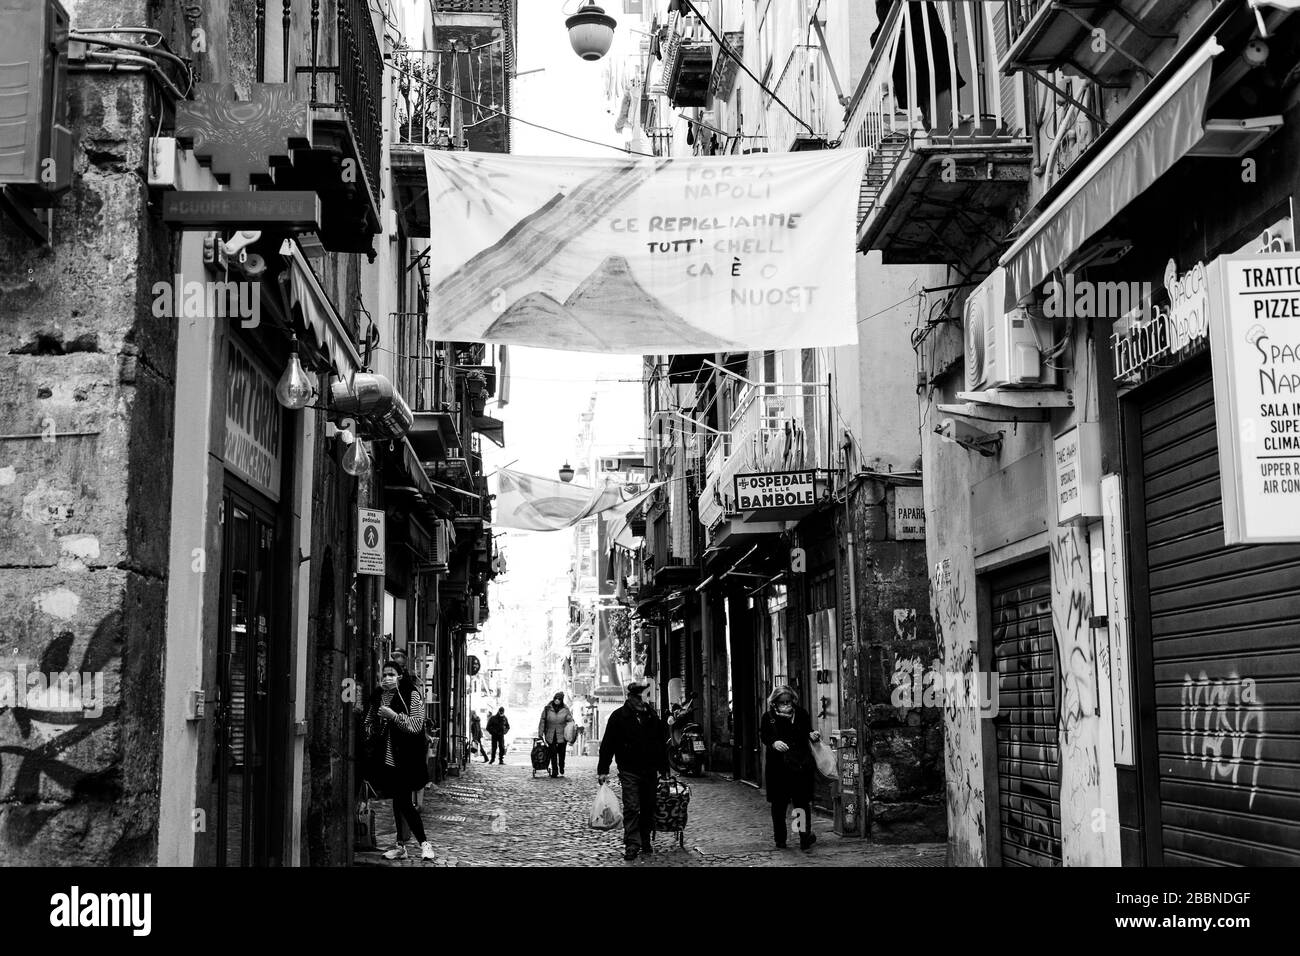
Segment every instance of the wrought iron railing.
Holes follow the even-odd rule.
[[[333,0],[336,12],[332,45],[328,41],[328,24],[321,23],[329,11],[322,0],[282,0],[281,41],[285,82],[290,82],[289,66],[293,8],[307,6],[307,63],[297,67],[295,93],[306,96],[312,109],[335,109],[344,114],[370,189],[377,197],[382,135],[381,108],[383,59],[366,0]],[[264,77],[266,0],[259,0],[255,9],[259,80]]]
[[[913,147],[925,143],[950,142],[955,145],[982,136],[1017,134],[1025,128],[1010,82],[999,76],[998,63],[1007,46],[1006,10],[1001,4],[925,2],[895,2],[881,27],[867,67],[852,100],[841,143],[845,146],[865,148],[870,152],[858,209],[860,225],[888,192],[893,171]]]

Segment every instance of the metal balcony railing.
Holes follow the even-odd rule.
[[[791,48],[772,91],[812,128],[811,132],[771,99],[766,99],[765,128],[767,140],[778,152],[788,151],[800,140],[833,138],[832,134],[839,131],[831,126],[838,121],[832,115],[840,110],[831,81],[822,61],[820,48],[801,44]]]
[[[696,504],[701,523],[708,527],[721,516],[733,513],[733,479],[740,474],[804,470],[819,467],[817,451],[808,439],[805,424],[809,399],[825,400],[820,394],[827,386],[816,384],[761,384],[744,386],[738,394],[736,406],[731,416],[729,433],[715,438],[706,457],[704,486]]]
[[[283,0],[279,46],[283,56],[284,82],[290,82],[290,53],[297,50],[292,37],[302,36],[301,30],[291,30],[294,24],[307,27],[305,49],[294,59],[306,61],[293,71],[294,95],[306,96],[312,109],[338,110],[344,115],[370,188],[377,196],[382,130],[380,106],[383,61],[366,0]],[[265,72],[268,3],[258,2],[255,8],[257,79],[263,80]],[[332,31],[327,20],[331,6],[335,12]],[[279,5],[271,3],[273,16]]]
[[[893,4],[877,35],[870,61],[852,100],[841,142],[846,146],[866,148],[869,154],[858,210],[859,226],[887,195],[893,170],[916,146],[946,143],[956,147],[981,137],[1017,133],[1025,128],[1015,100],[1013,80],[998,75],[999,58],[1007,48],[1007,12],[1001,3],[951,3],[910,0]]]

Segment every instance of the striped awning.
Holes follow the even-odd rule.
[[[1136,113],[1120,134],[1100,151],[1001,258],[999,264],[1007,268],[1012,298],[1020,302],[1138,196],[1148,189],[1204,137],[1204,116],[1213,57],[1224,49],[1212,37],[1165,82],[1159,92]]]
[[[336,375],[342,379],[349,379],[354,372],[362,370],[362,360],[343,321],[295,240],[286,239],[279,248],[287,263],[288,287],[291,304],[297,307],[301,323],[321,353],[325,355]]]

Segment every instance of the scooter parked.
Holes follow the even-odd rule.
[[[693,718],[695,699],[693,694],[680,704],[674,705],[667,721],[669,733],[666,742],[670,764],[677,773],[703,777],[706,747],[702,726]]]

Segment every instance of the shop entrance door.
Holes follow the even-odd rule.
[[[1287,544],[1225,546],[1215,398],[1209,363],[1203,360],[1171,375],[1135,400],[1129,414],[1130,460],[1138,512],[1131,524],[1136,558],[1134,632],[1140,706],[1139,756],[1142,769],[1147,863],[1175,866],[1300,865],[1300,692],[1300,652],[1296,648],[1296,622],[1300,617],[1300,547]]]
[[[284,646],[281,604],[277,598],[275,524],[268,505],[256,503],[254,497],[228,489],[223,500],[223,551],[221,617],[217,654],[215,718],[216,863],[223,866],[263,866],[278,863],[280,829],[276,805],[279,789],[273,772],[279,765],[279,743],[273,732],[282,713],[287,689],[277,677],[282,673]]]
[[[1057,721],[1054,638],[1052,630],[1050,569],[1045,561],[1032,563],[992,581],[991,593],[993,646],[999,681],[999,715],[996,721],[999,796],[998,807],[1002,859],[1005,866],[1061,866],[1060,767]]]

